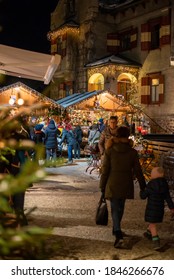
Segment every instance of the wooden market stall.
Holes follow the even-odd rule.
[[[44,95],[20,82],[18,82],[4,87],[0,89],[0,107],[8,107],[15,111],[22,107],[26,108],[31,106],[35,104],[41,104],[41,108],[35,110],[30,113],[37,116],[48,116],[49,111],[60,110],[61,106],[58,104],[53,100],[49,98]]]
[[[95,91],[83,93],[77,93],[66,97],[57,101],[57,103],[62,107],[69,113],[71,117],[71,121],[74,123],[79,122],[83,125],[87,125],[88,122],[94,121],[100,118],[108,119],[110,115],[117,115],[121,121],[121,117],[127,117],[130,113],[130,115],[134,114],[135,110],[133,106],[124,100],[114,93],[108,90],[104,90],[102,91]]]
[[[88,129],[91,124],[97,122],[102,117],[106,122],[111,115],[117,115],[119,119],[119,124],[123,124],[123,123],[127,122],[131,125],[133,115],[135,112],[135,108],[130,104],[117,95],[111,91],[107,90],[100,91],[96,91],[81,93],[76,93],[59,100],[57,102],[64,110],[64,116],[66,115],[70,118],[72,125],[80,124],[82,127],[85,136],[87,133]]]

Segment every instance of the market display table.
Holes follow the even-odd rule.
[[[89,169],[90,170],[90,174],[95,170],[100,171],[101,163],[100,155],[98,147],[98,144],[93,144],[89,145],[89,144],[85,146],[84,150],[84,154],[88,156],[88,168],[87,166],[86,171],[87,173]]]
[[[97,170],[99,173],[101,166],[100,154],[99,153],[97,154],[93,154],[89,157],[89,161],[87,169],[86,167],[86,171],[87,173],[89,169],[90,171],[89,170],[90,175],[94,170]]]
[[[147,152],[145,150],[143,154],[142,152],[138,154],[139,156],[139,158],[142,169],[144,175],[146,180],[149,180],[150,178],[151,168],[152,170],[155,161],[155,157],[153,153],[154,152]]]
[[[170,188],[174,189],[174,143],[165,142],[149,140],[143,140],[143,149],[139,153],[140,162],[146,179],[149,179],[151,170],[154,166],[161,166],[163,167],[165,172],[165,176],[169,184]]]

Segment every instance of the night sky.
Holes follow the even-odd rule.
[[[0,0],[0,37],[0,43],[2,44],[33,51],[46,53],[49,54],[50,52],[50,44],[47,38],[47,34],[50,29],[50,15],[54,10],[57,6],[58,0],[4,0]]]
[[[55,9],[58,3],[58,0],[0,0],[0,44],[7,45],[19,48],[42,53],[50,54],[50,43],[47,39],[47,34],[50,30],[50,18],[51,14]],[[22,82],[41,93],[46,86],[43,83],[43,82],[31,80],[8,76],[1,75],[0,82],[0,87],[3,87],[18,81]]]

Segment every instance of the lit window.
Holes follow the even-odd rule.
[[[157,78],[152,78],[151,83],[151,99],[152,103],[160,102],[159,101],[159,79]]]
[[[129,94],[128,94],[130,89],[131,83],[129,79],[122,79],[118,81],[117,84],[117,91],[118,95],[119,95],[123,96],[125,100],[130,101],[129,98]]]

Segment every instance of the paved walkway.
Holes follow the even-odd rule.
[[[100,192],[98,187],[99,181],[99,174],[95,171],[90,174],[86,172],[87,162],[83,160],[79,160],[74,164],[56,168],[47,168],[48,176],[41,182],[34,185],[26,194],[25,206],[27,211],[36,205],[37,209],[29,216],[30,223],[44,227],[51,227],[53,235],[50,239],[52,243],[61,244],[59,249],[53,258],[56,259],[174,259],[174,249],[173,245],[174,235],[174,222],[170,220],[169,212],[166,208],[164,222],[159,231],[162,243],[162,247],[159,252],[153,251],[151,247],[151,243],[143,237],[143,232],[146,227],[143,217],[144,217],[145,201],[140,200],[139,195],[139,189],[137,183],[135,186],[135,200],[127,200],[123,222],[123,229],[129,236],[125,239],[127,245],[125,249],[120,250],[113,248],[114,237],[112,235],[112,222],[109,212],[109,223],[107,227],[103,226],[97,226],[95,223],[95,213],[97,204],[100,196]]]

